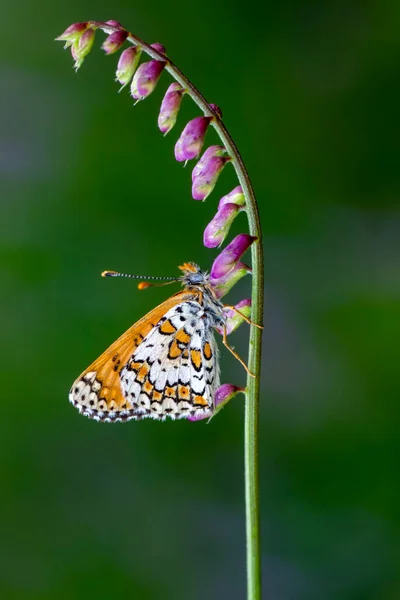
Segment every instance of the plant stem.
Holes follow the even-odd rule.
[[[262,332],[258,327],[250,326],[248,368],[256,377],[247,376],[247,381],[245,409],[245,428],[244,445],[247,560],[247,600],[261,600],[261,557],[260,534],[259,485],[259,461],[258,457],[259,435],[259,402]],[[232,158],[232,163],[245,196],[250,235],[257,237],[251,248],[253,276],[252,281],[252,311],[251,320],[259,325],[263,324],[263,295],[264,297],[262,235],[257,202],[249,176],[236,145],[221,120],[199,91],[174,64],[171,60],[134,35],[130,33],[127,40],[136,46],[140,47],[152,58],[166,61],[165,69],[183,88],[205,115],[214,117],[212,125]],[[95,23],[106,32],[110,33],[119,29],[102,23]]]

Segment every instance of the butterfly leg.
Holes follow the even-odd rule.
[[[254,378],[257,376],[252,373],[251,373],[246,364],[235,351],[229,344],[227,340],[227,334],[226,325],[224,325],[223,328],[223,337],[222,342],[224,345],[233,355],[242,365],[248,375]]]
[[[232,305],[224,305],[225,308],[231,309],[233,310],[243,318],[247,323],[256,327],[260,329],[264,329],[264,327],[252,321],[247,317],[239,310],[234,306]]]

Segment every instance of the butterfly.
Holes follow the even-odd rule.
[[[214,328],[223,329],[223,342],[247,370],[246,365],[226,341],[226,306],[219,300],[210,284],[208,275],[194,263],[188,262],[179,267],[183,275],[177,278],[153,278],[182,282],[183,289],[164,301],[133,325],[78,377],[70,390],[69,401],[84,415],[98,421],[117,422],[150,418],[161,420],[212,416],[214,412],[214,395],[220,384],[218,349],[214,336]],[[105,271],[102,276],[123,276],[139,278],[139,276],[121,274],[114,271]],[[145,282],[139,284],[140,289],[153,285]]]

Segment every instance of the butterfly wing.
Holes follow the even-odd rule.
[[[214,393],[219,384],[219,378],[217,348],[209,321],[204,316],[203,306],[193,298],[172,307],[135,350],[131,358],[121,372],[121,387],[127,402],[133,405],[136,417],[149,417],[163,420],[168,416],[174,419],[192,416],[204,416],[211,415],[213,411]]]
[[[130,328],[78,377],[71,388],[69,396],[70,402],[84,415],[94,419],[113,422],[118,421],[136,420],[142,418],[143,414],[138,414],[135,405],[122,393],[121,384],[121,373],[128,362],[143,342],[152,332],[156,331],[159,323],[172,308],[186,302],[194,295],[186,291],[181,291],[168,299],[141,319]]]

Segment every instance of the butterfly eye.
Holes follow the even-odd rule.
[[[204,277],[202,273],[193,273],[188,276],[188,282],[191,284],[196,284],[203,283],[204,281]]]

